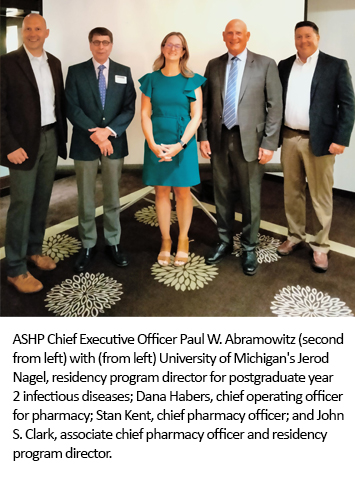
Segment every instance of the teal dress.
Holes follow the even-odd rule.
[[[180,140],[190,119],[190,102],[196,101],[195,90],[205,83],[206,79],[200,75],[196,74],[190,79],[180,75],[169,77],[165,76],[160,70],[147,74],[139,79],[141,91],[151,99],[153,134],[156,144],[175,144]],[[159,158],[150,150],[146,140],[144,153],[143,182],[147,185],[162,186],[189,187],[200,183],[196,138],[193,136],[185,149],[172,158],[171,162],[159,162]]]

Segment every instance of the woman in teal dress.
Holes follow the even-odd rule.
[[[186,66],[189,55],[188,47],[184,36],[178,32],[171,32],[162,40],[161,53],[153,65],[153,73],[147,74],[140,79],[142,96],[141,118],[143,131],[146,138],[144,156],[143,181],[145,184],[155,186],[156,210],[162,238],[161,249],[158,258],[159,264],[163,266],[169,265],[171,253],[170,220],[171,209],[170,192],[173,187],[176,199],[176,208],[179,226],[179,236],[174,265],[179,266],[187,264],[189,246],[188,233],[191,222],[193,206],[189,187],[200,183],[196,138],[195,134],[202,117],[202,96],[201,85],[206,81],[204,77],[194,73]]]

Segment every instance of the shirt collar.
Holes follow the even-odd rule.
[[[28,56],[30,61],[36,60],[41,61],[47,61],[48,59],[47,55],[44,49],[40,57],[35,57],[37,56],[32,55],[26,47],[24,44],[23,46]]]
[[[93,57],[92,60],[95,68],[95,72],[97,70],[100,65],[100,63],[98,63]],[[109,60],[110,62],[109,57],[106,62],[103,64],[106,68],[107,70],[109,67]]]
[[[308,57],[306,63],[315,62],[317,61],[319,54],[319,49],[317,49],[314,54]],[[296,52],[296,61],[299,63],[305,64],[300,58],[297,51]]]
[[[247,56],[247,50],[246,48],[236,57],[241,61],[246,62]],[[230,63],[232,59],[234,57],[228,50],[228,62]]]

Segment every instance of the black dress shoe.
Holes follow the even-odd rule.
[[[92,259],[96,253],[96,247],[92,247],[94,248],[82,248],[80,251],[75,263],[74,267],[74,271],[78,273],[83,272],[89,265]]]
[[[210,254],[205,257],[205,263],[209,265],[213,265],[218,263],[227,255],[232,253],[233,251],[233,244],[226,243],[224,242],[220,242],[222,243],[218,243],[214,249]]]
[[[118,245],[109,246],[111,245],[106,245],[105,250],[105,252],[114,264],[119,267],[124,267],[128,265],[129,263],[127,255],[123,252],[121,247],[120,244],[116,244]]]
[[[242,256],[242,266],[244,274],[249,275],[253,275],[256,273],[258,265],[257,256],[255,252],[256,251],[243,251]]]

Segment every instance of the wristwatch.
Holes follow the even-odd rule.
[[[186,142],[185,144],[181,139],[179,142],[183,149],[185,149],[187,146]]]

